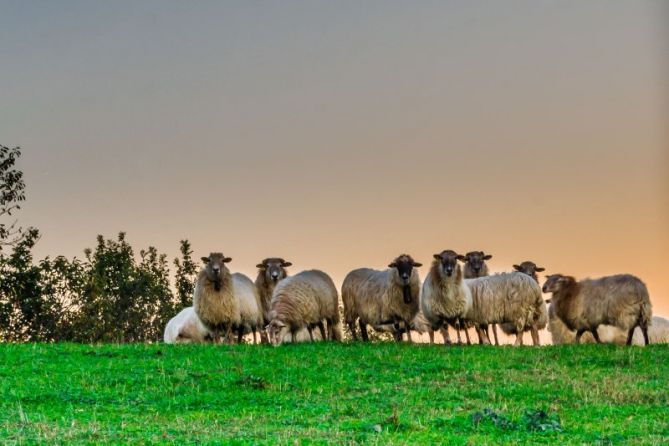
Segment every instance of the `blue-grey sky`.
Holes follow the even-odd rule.
[[[22,163],[28,185],[28,200],[19,218],[43,231],[37,255],[80,255],[99,233],[111,236],[124,229],[135,246],[152,245],[176,255],[179,238],[191,238],[198,255],[220,249],[235,259],[231,267],[251,274],[259,259],[276,254],[291,259],[296,268],[321,267],[340,280],[349,269],[365,265],[380,267],[405,250],[427,265],[433,253],[448,248],[460,251],[483,249],[493,253],[493,270],[508,270],[512,264],[529,258],[553,271],[583,276],[630,271],[647,280],[657,306],[669,313],[666,251],[669,246],[668,153],[669,7],[662,1],[361,2],[4,1],[0,1],[0,144],[24,147]]]

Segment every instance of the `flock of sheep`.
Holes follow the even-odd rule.
[[[537,274],[545,270],[529,260],[513,266],[514,272],[490,275],[486,262],[492,257],[478,250],[461,256],[450,249],[435,255],[429,272],[422,285],[417,270],[422,265],[405,253],[392,261],[384,271],[362,268],[351,271],[342,283],[343,318],[354,340],[358,340],[357,327],[363,340],[368,341],[368,325],[378,332],[390,332],[400,342],[405,334],[411,343],[411,332],[428,333],[430,342],[434,343],[434,331],[440,331],[446,344],[451,344],[449,328],[454,329],[461,344],[463,331],[467,344],[471,343],[469,329],[474,327],[480,344],[491,344],[490,327],[495,344],[499,344],[496,324],[507,334],[516,336],[515,345],[522,345],[524,332],[530,332],[533,344],[539,345],[539,331],[548,325],[554,344],[588,342],[603,342],[644,344],[669,341],[669,320],[652,316],[648,291],[642,281],[631,275],[618,275],[579,281],[572,277],[558,274],[548,276],[542,291],[553,296],[544,302]],[[220,253],[213,253],[203,258],[204,266],[197,277],[192,306],[184,309],[167,324],[164,336],[165,343],[216,342],[241,342],[244,335],[251,334],[255,345],[259,333],[261,342],[277,344],[318,339],[340,341],[342,337],[338,292],[332,279],[320,270],[308,270],[289,277],[286,268],[292,264],[280,258],[267,258],[257,265],[258,273],[255,283],[243,274],[230,272],[226,265],[232,260]]]

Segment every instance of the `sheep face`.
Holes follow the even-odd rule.
[[[459,269],[458,260],[464,262],[466,261],[466,257],[458,254],[451,250],[445,250],[438,254],[434,254],[434,258],[439,262],[440,273],[444,276],[450,277]]]
[[[518,265],[514,264],[513,267],[516,271],[523,273],[530,276],[535,279],[535,281],[539,282],[538,278],[537,273],[545,271],[545,268],[537,266],[534,262],[529,261],[525,261]]]
[[[281,258],[265,258],[260,264],[256,265],[259,270],[265,275],[265,279],[267,283],[273,283],[275,284],[286,277],[287,277],[287,271],[284,269],[292,265],[291,261],[290,263]]]
[[[232,259],[223,255],[222,253],[210,253],[209,257],[203,257],[201,258],[205,265],[204,269],[208,280],[212,282],[216,291],[220,291],[223,272],[228,269],[224,265],[232,260]]]
[[[286,324],[281,321],[277,319],[273,319],[270,323],[266,328],[270,342],[274,346],[278,346],[287,334],[289,330],[289,328]]]
[[[472,251],[465,255],[466,259],[466,263],[468,263],[473,271],[478,274],[483,268],[485,261],[492,259],[492,255],[487,255],[482,251]]]
[[[548,275],[547,279],[541,290],[545,293],[554,293],[552,294],[558,293],[562,290],[567,288],[575,283],[575,278],[569,276],[565,276],[560,274]]]
[[[422,264],[415,262],[411,256],[404,254],[396,258],[388,267],[397,270],[397,276],[403,288],[404,303],[409,304],[412,300],[410,286],[410,282],[413,272],[413,268],[422,266]]]

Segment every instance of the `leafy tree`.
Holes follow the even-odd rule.
[[[175,281],[177,298],[181,309],[192,305],[192,298],[194,290],[194,285],[197,277],[198,269],[197,264],[193,261],[192,256],[193,252],[189,240],[181,240],[180,245],[181,259],[175,259],[174,264],[176,268]]]
[[[25,184],[23,180],[23,173],[15,167],[16,162],[21,155],[20,147],[10,148],[0,145],[0,217],[11,217],[13,212],[20,209],[20,203],[25,200]],[[13,246],[21,240],[23,230],[17,226],[17,220],[7,222],[0,221],[0,251],[7,246]]]

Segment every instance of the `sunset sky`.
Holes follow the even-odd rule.
[[[656,314],[669,315],[669,2],[571,1],[452,2],[364,1],[189,2],[161,1],[0,1],[0,145],[22,147],[28,198],[18,218],[43,232],[35,255],[81,256],[84,248],[94,246],[97,233],[112,237],[122,230],[136,249],[152,245],[174,257],[180,239],[189,238],[198,257],[218,250],[233,258],[230,269],[254,275],[256,262],[267,256],[281,256],[293,262],[292,272],[315,267],[328,271],[339,284],[348,270],[363,266],[382,268],[403,251],[424,263],[423,277],[435,252],[481,250],[492,253],[491,270],[508,271],[513,263],[531,259],[552,272],[585,277],[630,272],[647,282]]]

